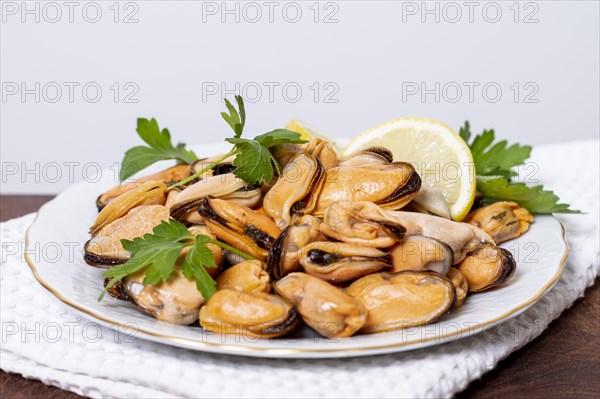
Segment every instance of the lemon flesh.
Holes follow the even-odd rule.
[[[461,137],[447,126],[437,121],[423,118],[406,117],[393,120],[374,127],[359,135],[350,141],[343,151],[343,155],[348,155],[363,148],[371,146],[382,146],[391,150],[395,161],[410,162],[415,166],[424,183],[441,191],[448,205],[451,218],[456,221],[462,220],[470,210],[474,200],[476,190],[475,167],[470,149]]]
[[[318,138],[322,139],[329,142],[338,153],[342,150],[341,149],[335,139],[332,138],[318,129],[314,127],[307,123],[294,119],[289,121],[285,127],[287,129],[301,134],[301,139],[306,140],[310,140]]]

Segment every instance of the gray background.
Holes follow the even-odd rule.
[[[493,127],[501,138],[536,145],[564,141],[599,138],[599,3],[570,1],[502,2],[427,2],[427,14],[422,2],[371,2],[361,1],[313,2],[227,2],[227,14],[221,2],[172,2],[160,1],[114,2],[76,2],[71,15],[64,3],[26,2],[31,13],[24,12],[21,2],[2,2],[1,46],[1,123],[2,193],[57,193],[74,181],[94,179],[99,167],[108,167],[120,161],[125,150],[140,143],[134,131],[137,116],[154,117],[173,134],[175,140],[196,144],[208,141],[220,141],[231,133],[218,114],[223,108],[220,97],[239,88],[247,98],[248,134],[257,134],[284,125],[290,118],[299,118],[332,135],[351,136],[386,120],[408,115],[435,118],[456,129],[468,118],[475,132]]]

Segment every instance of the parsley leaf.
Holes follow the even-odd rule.
[[[243,99],[241,96],[235,96],[239,111],[225,98],[225,102],[228,112],[222,112],[221,115],[234,132],[234,136],[225,140],[233,145],[230,151],[203,169],[180,181],[170,187],[175,187],[184,185],[194,180],[227,158],[235,156],[233,163],[236,168],[233,172],[236,176],[250,184],[256,184],[264,181],[269,182],[274,176],[273,168],[281,174],[281,167],[276,158],[271,154],[270,148],[277,145],[289,143],[298,144],[306,143],[308,140],[302,140],[300,134],[286,129],[276,129],[258,136],[251,140],[241,137],[245,124],[246,117]]]
[[[302,136],[298,133],[287,129],[276,129],[271,131],[255,137],[253,141],[256,141],[266,148],[270,148],[277,145],[290,143],[295,144],[302,144],[308,141],[300,138]]]
[[[469,121],[465,121],[464,126],[459,128],[459,135],[468,145],[471,136],[470,125]]]
[[[569,204],[558,204],[559,198],[552,191],[546,190],[541,185],[530,187],[522,183],[511,182],[511,178],[517,175],[513,168],[524,163],[530,157],[532,146],[516,144],[509,146],[505,140],[494,143],[495,135],[494,130],[486,130],[469,142],[472,135],[469,122],[467,121],[459,131],[459,135],[470,147],[475,164],[477,179],[477,190],[484,195],[483,202],[490,203],[501,201],[515,201],[533,213],[581,213],[577,210],[569,209]]]
[[[560,213],[581,213],[581,211],[570,209],[568,204],[562,204],[558,203],[559,197],[549,190],[544,190],[543,186],[539,185],[530,187],[522,183],[516,183],[510,182],[505,178],[501,178],[483,179],[477,179],[477,188],[484,196],[483,203],[491,203],[499,201],[513,201],[524,207],[533,213],[543,214]]]
[[[274,175],[273,166],[280,172],[280,166],[276,159],[273,157],[268,148],[253,140],[237,138],[228,138],[227,141],[235,145],[237,151],[237,155],[232,164],[237,167],[233,172],[235,175],[250,184],[254,184],[264,181],[269,182]]]
[[[185,148],[185,144],[179,143],[174,147],[171,141],[171,137],[168,129],[164,129],[160,130],[157,122],[154,118],[150,120],[142,118],[137,119],[137,132],[140,137],[149,146],[137,146],[130,149],[126,152],[122,162],[119,175],[120,181],[123,181],[140,171],[158,161],[173,159],[180,163],[190,163],[198,159],[194,152]]]
[[[263,181],[269,182],[274,175],[273,167],[281,174],[281,168],[278,162],[269,149],[274,146],[285,143],[303,143],[307,141],[300,139],[301,134],[285,129],[277,129],[257,136],[252,140],[240,138],[229,138],[225,140],[234,145],[234,150],[237,155],[233,163],[236,168],[233,172],[236,176],[251,184],[259,183]]]
[[[143,270],[145,275],[143,283],[147,285],[154,285],[167,280],[172,274],[182,250],[186,247],[193,246],[186,256],[181,268],[185,276],[195,278],[197,286],[206,300],[214,293],[214,281],[203,268],[208,267],[216,267],[213,253],[206,247],[207,243],[217,241],[203,235],[193,236],[183,224],[172,219],[168,222],[164,221],[153,229],[153,234],[146,234],[142,237],[137,237],[132,240],[121,240],[123,247],[131,253],[131,258],[122,265],[109,269],[103,275],[111,279],[98,300],[101,300],[106,290],[125,277]]]
[[[239,109],[239,113],[235,108],[228,99],[225,98],[224,100],[229,113],[223,112],[221,114],[222,118],[226,121],[235,133],[234,138],[238,138],[242,135],[245,124],[246,115],[245,113],[245,109],[242,96],[236,95],[235,99]]]
[[[198,235],[195,244],[185,257],[184,261],[181,265],[182,271],[185,277],[195,279],[198,290],[203,293],[203,297],[210,298],[216,291],[216,283],[208,273],[205,268],[207,267],[212,268],[216,267],[214,256],[206,244],[212,242],[211,238],[204,235]]]
[[[481,134],[476,136],[470,146],[476,169],[476,174],[482,176],[498,176],[511,177],[517,174],[511,169],[516,166],[524,164],[530,156],[532,148],[531,146],[516,144],[507,147],[507,141],[503,140],[494,144],[495,136],[494,130],[486,130]],[[467,120],[464,126],[460,128],[459,134],[465,141],[468,145],[471,135],[469,122]]]

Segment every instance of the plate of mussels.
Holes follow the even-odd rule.
[[[223,117],[234,134],[224,142],[193,146],[173,145],[168,129],[160,129],[156,120],[138,119],[137,132],[145,144],[126,151],[117,183],[111,170],[97,181],[76,183],[41,208],[26,235],[27,261],[37,280],[60,300],[90,320],[139,338],[198,351],[261,357],[316,358],[360,356],[404,351],[466,338],[517,315],[540,299],[560,278],[568,252],[563,226],[550,213],[568,210],[567,204],[541,209],[524,184],[513,183],[497,158],[493,168],[477,163],[486,154],[502,155],[502,151],[477,148],[477,136],[471,144],[468,123],[458,134],[439,122],[417,118],[401,118],[378,126],[350,140],[333,139],[300,122],[246,139],[244,101],[236,96],[237,108],[228,101]],[[52,243],[77,249],[75,254],[64,250],[51,259],[32,256],[32,250]],[[508,195],[523,190],[517,199]]]

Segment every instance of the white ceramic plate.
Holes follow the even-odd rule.
[[[97,182],[81,182],[72,186],[41,208],[26,237],[26,258],[37,280],[56,297],[91,320],[113,328],[130,331],[138,337],[170,345],[210,352],[261,357],[313,358],[360,356],[404,351],[447,342],[472,335],[519,314],[541,298],[557,281],[562,273],[568,252],[568,247],[564,237],[564,230],[558,220],[551,216],[538,216],[526,235],[502,245],[513,253],[518,264],[515,275],[507,286],[486,292],[470,295],[463,306],[430,325],[371,335],[359,335],[344,339],[327,339],[320,337],[307,327],[292,337],[262,340],[232,335],[225,336],[207,332],[198,327],[180,326],[161,322],[138,310],[134,305],[106,296],[102,302],[96,301],[102,289],[102,270],[88,266],[82,259],[83,243],[88,240],[88,229],[97,214],[95,200],[98,195],[115,184],[115,170],[106,170]],[[210,155],[227,151],[225,145],[209,145],[195,149],[197,154]],[[158,164],[143,174],[159,170],[166,165]]]

